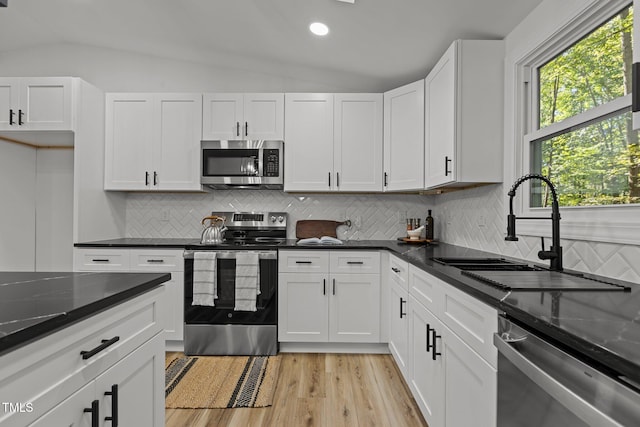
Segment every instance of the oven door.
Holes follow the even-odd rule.
[[[498,427],[520,427],[593,426],[604,427],[637,425],[640,415],[639,399],[640,395],[597,370],[582,362],[546,341],[503,318],[500,318],[500,332],[494,335],[494,343],[498,350]]]
[[[256,298],[256,311],[239,311],[235,310],[236,254],[243,251],[216,251],[216,273],[218,298],[214,300],[214,306],[193,305],[193,282],[194,266],[193,251],[185,251],[184,280],[184,352],[189,355],[269,355],[276,354],[278,350],[277,335],[277,296],[278,266],[277,251],[259,251],[259,270],[258,283],[260,291]]]

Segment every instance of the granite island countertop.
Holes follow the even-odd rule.
[[[64,272],[0,272],[0,355],[27,344],[72,324],[137,296],[162,284],[171,278],[169,273],[107,273],[85,272],[80,273]]]
[[[497,254],[448,244],[420,245],[391,240],[346,240],[343,245],[297,245],[295,238],[274,247],[279,249],[326,250],[385,250],[437,277],[493,307],[510,319],[530,330],[540,334],[581,359],[606,371],[640,390],[640,284],[632,283],[585,274],[585,276],[621,284],[630,288],[630,292],[614,291],[610,292],[594,291],[549,292],[543,291],[505,291],[463,275],[461,270],[434,262],[433,257],[499,257],[518,262],[533,263]],[[76,247],[116,247],[183,248],[198,250],[199,239],[129,239],[125,238],[75,244]],[[240,248],[254,250],[269,249],[273,250],[274,246],[251,245]],[[232,245],[220,245],[221,250],[233,249]],[[534,263],[544,268],[548,265],[541,263]]]

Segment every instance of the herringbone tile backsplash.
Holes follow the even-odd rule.
[[[538,262],[537,253],[540,248],[539,237],[523,237],[517,242],[504,242],[505,225],[504,196],[507,190],[502,184],[498,184],[435,196],[392,194],[369,195],[331,194],[293,195],[273,190],[233,190],[199,194],[170,194],[129,193],[127,201],[126,226],[126,237],[152,237],[199,238],[202,230],[201,219],[212,211],[284,211],[289,213],[288,238],[295,238],[295,221],[305,219],[352,220],[352,228],[342,227],[338,228],[338,237],[344,239],[368,240],[393,239],[404,235],[406,227],[400,219],[406,217],[426,218],[428,208],[433,210],[436,238],[444,242]],[[563,239],[564,265],[568,268],[640,283],[640,246]]]

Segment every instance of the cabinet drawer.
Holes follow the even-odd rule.
[[[442,308],[442,303],[444,296],[444,288],[451,286],[437,278],[412,265],[409,265],[408,280],[409,293],[426,308],[436,315],[441,316]]]
[[[302,251],[279,251],[279,272],[302,272],[325,273],[329,272],[329,251],[300,250]]]
[[[380,274],[380,253],[376,252],[332,251],[330,254],[330,273],[367,273]]]
[[[408,263],[394,256],[390,256],[389,261],[389,279],[391,283],[394,283],[401,287],[406,291],[408,291],[408,273],[409,267]]]
[[[84,248],[76,248],[74,251],[74,269],[77,271],[128,271],[130,266],[129,253],[129,249]]]
[[[0,422],[2,426],[25,425],[39,417],[157,334],[161,332],[163,326],[160,314],[162,296],[165,289],[161,286],[142,295],[61,330],[0,357],[0,394],[13,402],[31,402],[35,411],[28,413],[18,413],[0,412]],[[82,351],[95,353],[83,358]]]
[[[130,271],[137,271],[162,272],[169,272],[184,271],[184,265],[183,250],[133,249],[130,252]]]
[[[442,315],[438,314],[442,322],[448,327],[493,367],[497,369],[497,351],[493,343],[493,334],[497,332],[498,315],[496,310],[465,293],[446,284],[441,307]]]

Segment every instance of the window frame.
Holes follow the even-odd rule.
[[[506,167],[505,171],[506,183],[513,182],[520,176],[531,173],[530,153],[532,141],[562,132],[582,124],[631,107],[631,95],[627,95],[564,120],[538,129],[538,82],[537,69],[580,40],[625,8],[634,4],[629,0],[615,0],[607,2],[593,2],[579,13],[567,24],[557,30],[515,64],[516,88],[521,88],[515,91],[516,121],[515,132],[516,140],[520,142],[515,146],[511,181]],[[561,207],[561,239],[568,239],[640,245],[640,203],[639,204],[617,205]],[[530,207],[530,181],[526,181],[518,188],[514,203],[514,209],[517,216],[530,217],[550,217],[551,211],[549,207]],[[518,221],[517,231],[519,235],[551,237],[551,223],[523,219]]]

